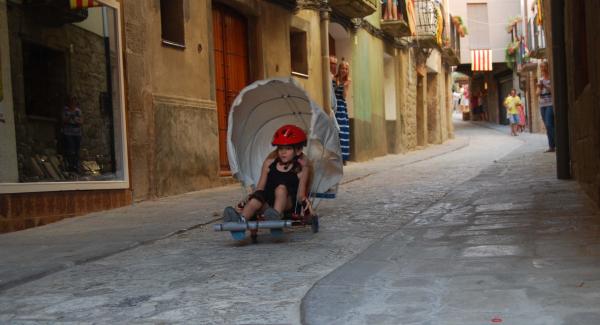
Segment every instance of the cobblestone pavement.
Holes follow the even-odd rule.
[[[546,142],[544,137],[525,135],[526,143],[470,180],[456,186],[440,200],[425,209],[403,227],[370,246],[351,261],[319,281],[304,298],[302,308],[303,321],[307,324],[445,324],[468,325],[495,324],[551,325],[572,324],[585,325],[600,324],[600,223],[599,210],[582,194],[575,181],[560,181],[555,178],[555,154],[544,153]]]
[[[566,267],[550,258],[533,258],[527,255],[537,248],[550,257],[556,249],[560,254],[572,252],[552,239],[553,233],[562,234],[567,215],[549,219],[545,230],[549,248],[526,237],[537,232],[533,228],[511,235],[496,234],[529,220],[529,226],[546,222],[529,215],[518,221],[506,221],[506,216],[521,216],[535,208],[549,214],[556,209],[573,209],[574,213],[592,218],[573,182],[556,182],[552,176],[553,156],[541,154],[544,138],[538,134],[514,138],[495,130],[456,121],[457,139],[452,150],[438,151],[445,146],[434,146],[412,154],[389,156],[364,163],[351,164],[337,199],[325,203],[320,207],[321,231],[314,235],[307,229],[293,229],[281,240],[259,235],[260,244],[235,243],[224,233],[214,233],[206,221],[158,240],[141,242],[119,253],[105,253],[86,260],[84,253],[78,262],[31,281],[26,279],[0,292],[0,323],[23,324],[64,323],[91,323],[298,324],[302,316],[307,323],[405,323],[395,316],[422,312],[412,304],[402,304],[402,285],[436,284],[443,289],[433,275],[444,270],[460,273],[463,266],[473,273],[483,267],[477,263],[470,265],[467,257],[477,260],[508,252],[494,264],[502,271],[517,264],[526,267],[528,258],[542,268],[553,266]],[[223,194],[216,201],[182,205],[194,208],[187,211],[174,203],[185,199],[165,200],[151,212],[158,220],[178,222],[202,208],[202,215],[210,215],[217,205],[224,205]],[[472,304],[481,301],[476,280],[468,286],[468,292],[448,308],[425,312],[453,315],[465,304],[471,320],[483,316]],[[515,278],[512,291],[522,302],[525,294],[518,289],[528,278],[515,277],[481,277],[488,293],[499,294],[497,287]],[[415,290],[412,302],[422,299],[421,308],[430,308],[429,298],[438,297],[433,306],[444,306],[442,295],[419,296]],[[397,265],[398,278],[372,278],[368,275],[391,274],[379,271],[387,264]],[[370,273],[361,265],[353,276],[353,266],[367,256],[376,261]],[[517,191],[529,191],[524,195],[504,189],[509,177],[519,179]],[[464,279],[447,275],[439,281],[458,284]],[[530,245],[503,244],[511,238],[521,239]],[[16,268],[33,263],[13,257]],[[110,228],[104,233],[106,246],[112,243]],[[118,232],[137,231],[134,226],[121,226]],[[598,285],[588,276],[581,287]],[[597,302],[597,293],[591,290],[586,297]],[[551,278],[533,278],[532,283],[555,280]],[[532,293],[543,299],[545,291],[540,289]],[[594,268],[595,259],[589,257],[587,267]],[[589,228],[585,234],[590,238],[597,228]],[[330,290],[343,296],[322,296]],[[490,312],[507,310],[488,307]],[[369,300],[378,308],[370,310]],[[577,238],[575,232],[565,240]],[[25,247],[23,257],[31,254]],[[52,256],[53,250],[47,250],[45,255]],[[579,226],[578,218],[570,226]],[[413,276],[422,272],[423,276],[418,279]],[[82,251],[87,244],[81,239]],[[550,299],[547,304],[560,304]],[[594,250],[593,246],[580,249]]]

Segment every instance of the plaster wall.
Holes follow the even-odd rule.
[[[360,28],[356,34],[355,50],[353,52],[353,69],[351,73],[354,96],[354,116],[351,127],[352,148],[353,160],[362,161],[387,154],[385,115],[385,110],[383,96],[383,42]]]
[[[520,4],[521,0],[452,0],[450,3],[450,12],[454,15],[461,16],[466,23],[468,29],[473,22],[468,21],[467,10],[467,4],[472,3],[483,3],[487,4],[488,14],[489,34],[489,41],[490,47],[493,51],[492,56],[493,62],[505,62],[504,50],[510,41],[510,34],[507,33],[504,27],[508,24],[508,19],[521,14]],[[460,39],[460,48],[461,46],[460,60],[462,64],[471,63],[469,35]]]
[[[387,102],[388,97],[393,97],[393,104],[388,106],[386,101],[386,118],[388,149],[388,153],[395,154],[407,151],[407,143],[404,106],[407,101],[406,78],[405,72],[407,63],[404,60],[403,50],[389,49],[393,56],[389,58],[389,63],[386,63],[386,74],[389,73],[395,77],[393,81],[386,79],[386,85],[391,82],[391,88],[388,92],[387,86],[385,96]],[[391,112],[388,116],[388,110]]]
[[[297,15],[292,17],[292,26],[303,30],[307,32],[308,65],[309,71],[308,78],[296,77],[312,99],[321,107],[324,107],[323,98],[323,82],[322,78],[323,68],[321,53],[320,32],[320,19],[318,11],[310,10],[302,10]],[[270,62],[275,58],[280,57],[285,59],[290,63],[289,35],[289,31],[283,39],[287,40],[287,45],[277,46],[276,48],[273,44],[269,44],[273,38],[265,38],[263,42],[266,48],[270,47],[279,49],[278,56],[264,56],[264,62]],[[276,15],[281,19],[285,19],[290,20],[289,13],[280,8],[275,8],[268,10],[271,14]],[[269,33],[269,30],[280,30],[282,25],[273,21],[262,31],[265,35]],[[285,54],[280,52],[285,50]]]

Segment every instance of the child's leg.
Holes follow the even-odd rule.
[[[391,19],[391,1],[394,1],[392,0],[386,0],[385,3],[385,7],[384,20],[388,20]]]
[[[246,204],[243,209],[241,213],[242,216],[247,220],[248,220],[254,216],[258,211],[262,209],[265,204],[259,200],[255,198],[251,198]]]
[[[396,0],[390,0],[390,1],[392,8],[391,15],[392,15],[391,19],[393,20],[397,20],[398,19],[397,2]]]
[[[273,208],[278,211],[281,215],[282,214],[286,211],[292,208],[292,201],[290,197],[289,196],[288,191],[285,185],[280,185],[276,187],[275,192],[275,200]]]

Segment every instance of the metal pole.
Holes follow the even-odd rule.
[[[570,156],[569,134],[568,121],[568,111],[569,105],[567,91],[566,64],[564,24],[565,0],[551,0],[551,13],[552,17],[551,24],[553,68],[553,84],[555,119],[556,161],[557,159],[557,179],[571,179]]]

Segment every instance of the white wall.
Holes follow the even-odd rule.
[[[471,24],[468,19],[467,14],[467,3],[487,3],[488,11],[488,20],[490,35],[490,46],[492,49],[493,62],[505,62],[505,57],[504,53],[507,45],[510,41],[510,35],[506,31],[506,27],[510,18],[521,14],[521,0],[450,0],[450,14],[461,16],[466,23],[467,29],[469,29]],[[470,63],[470,49],[469,34],[465,38],[461,38],[461,63]]]
[[[397,120],[396,99],[396,86],[395,67],[393,57],[385,55],[384,60],[384,91],[383,91],[385,102],[385,120]]]

